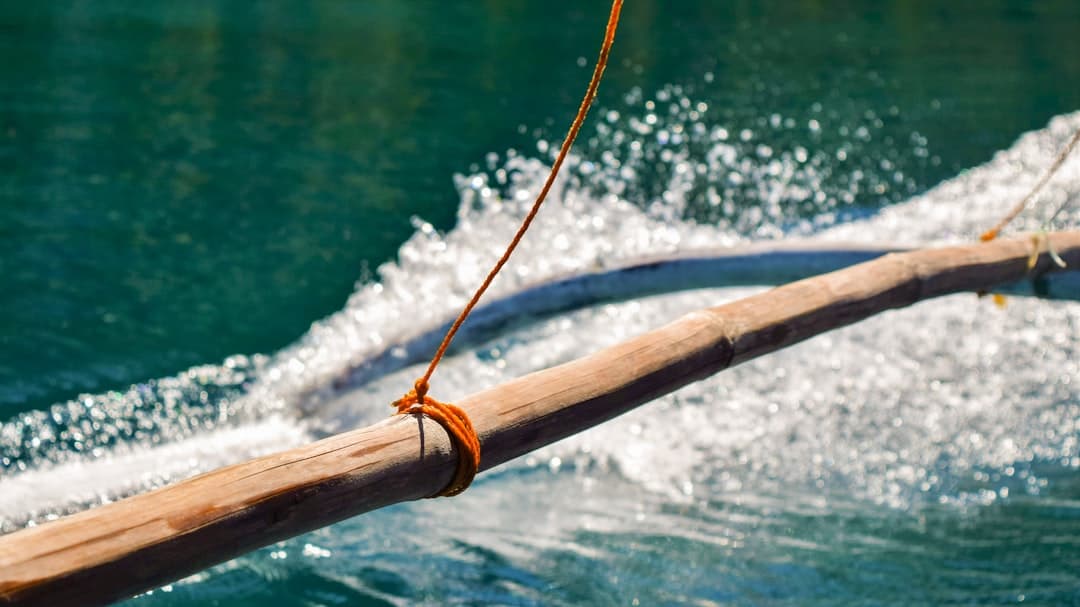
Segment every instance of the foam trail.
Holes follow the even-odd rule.
[[[607,465],[632,483],[681,495],[686,486],[725,487],[832,482],[843,477],[857,495],[895,504],[911,503],[922,493],[960,501],[998,491],[1014,480],[978,480],[1011,464],[1066,457],[1075,438],[1072,383],[1080,374],[1075,361],[1076,307],[1015,302],[1008,315],[983,327],[981,307],[953,299],[848,330],[708,382],[546,451],[520,466]],[[108,499],[309,438],[307,424],[297,421],[298,409],[311,394],[335,396],[334,382],[395,343],[405,343],[419,326],[436,326],[459,308],[513,229],[546,170],[543,162],[514,153],[488,162],[489,172],[457,178],[462,200],[457,228],[443,236],[422,221],[395,263],[380,267],[378,282],[360,285],[343,310],[314,325],[297,343],[270,357],[239,357],[112,394],[90,395],[12,420],[0,427],[1,495],[18,486],[19,501],[0,502],[0,519],[7,529],[33,512],[39,517]],[[866,184],[905,183],[895,175],[876,176],[865,166],[851,167],[863,175],[840,181],[823,169],[831,152],[809,153],[802,144],[763,151],[757,140],[728,137],[724,128],[704,125],[696,104],[668,89],[668,101],[682,110],[648,121],[609,116],[593,141],[615,150],[646,128],[669,153],[653,161],[668,168],[660,200],[638,200],[633,188],[648,157],[594,162],[576,158],[506,276],[492,287],[496,300],[551,277],[612,270],[636,258],[747,244],[788,234],[813,234],[815,242],[942,242],[970,238],[1007,208],[1080,121],[1080,113],[1061,117],[985,165],[868,219],[824,229],[841,218],[838,207]],[[739,290],[688,293],[606,305],[519,328],[486,345],[451,359],[438,378],[448,397],[571,358],[671,319],[686,310],[740,294]],[[326,429],[385,416],[390,402],[416,371],[406,369],[340,398],[315,400],[310,422]],[[1077,163],[1068,163],[1045,193],[1047,203],[1080,193]],[[808,220],[786,214],[787,201],[805,199],[825,209]],[[737,213],[716,226],[688,219],[704,210]],[[730,413],[722,425],[700,423],[705,410]],[[759,205],[727,209],[731,196],[750,195]],[[1035,473],[1017,481],[1023,490],[1039,491],[1041,477]],[[910,385],[916,375],[941,385],[923,392]],[[67,485],[81,473],[103,484]],[[46,470],[73,471],[61,481]],[[987,349],[1011,354],[985,359]],[[994,411],[985,393],[1004,404]],[[1075,211],[1062,223],[1076,226]],[[940,341],[947,334],[961,343]]]
[[[685,252],[670,256],[630,261],[623,265],[602,271],[582,273],[542,282],[480,304],[458,334],[457,347],[450,350],[451,355],[464,347],[477,345],[513,328],[586,307],[687,290],[724,287],[779,285],[843,268],[911,247],[854,245],[841,243],[831,246],[795,242],[766,245],[752,245],[717,251]],[[336,408],[355,399],[357,390],[370,382],[409,366],[426,361],[437,347],[453,321],[449,319],[395,341],[347,370],[334,382],[304,397],[300,406],[315,415],[324,407]],[[1080,272],[1061,272],[995,287],[995,294],[1036,296],[1044,299],[1080,301]]]
[[[756,494],[828,487],[852,498],[907,508],[929,503],[980,504],[1017,494],[1038,495],[1057,471],[1074,469],[1080,411],[1074,388],[1080,380],[1080,305],[1015,299],[1004,313],[970,296],[956,296],[880,316],[698,383],[603,426],[567,440],[519,463],[522,468],[616,470],[634,485],[653,488],[672,498],[694,498],[696,488]],[[1055,119],[1047,129],[1028,134],[988,164],[972,170],[907,203],[890,207],[877,215],[822,231],[817,242],[856,241],[870,243],[911,236],[936,244],[972,239],[1020,197],[1067,137],[1080,126],[1080,112]],[[662,296],[584,310],[516,330],[451,361],[440,371],[441,394],[450,399],[569,359],[661,324],[687,311],[747,293],[736,289]],[[356,402],[391,400],[419,369],[409,368],[359,390],[352,402],[340,402],[323,412],[328,418],[363,424],[372,418]],[[1048,204],[1080,195],[1080,163],[1070,163],[1055,180]],[[1080,218],[1075,208],[1065,225],[1075,225]],[[1039,220],[1028,219],[1027,230]]]

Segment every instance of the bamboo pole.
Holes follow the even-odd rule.
[[[217,470],[161,489],[0,537],[0,604],[100,605],[161,585],[256,548],[386,505],[432,495],[447,483],[455,467],[455,457],[443,428],[429,421],[399,415],[369,427],[337,435],[309,445]],[[729,304],[693,312],[668,325],[593,354],[471,395],[457,403],[468,411],[482,441],[484,470],[614,417],[642,403],[737,364],[887,310],[950,293],[985,289],[1057,269],[1044,252],[1033,272],[1027,266],[1032,244],[1028,238],[893,254],[835,272],[796,282]],[[1080,231],[1051,234],[1048,240],[1071,268],[1080,267]]]

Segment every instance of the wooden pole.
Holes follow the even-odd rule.
[[[0,537],[0,604],[83,605],[105,604],[156,587],[251,550],[386,505],[432,495],[448,482],[456,459],[443,428],[430,421],[400,415],[374,425],[321,440],[310,445],[227,467],[144,494]],[[694,312],[668,325],[580,359],[508,382],[468,397],[457,403],[468,411],[482,441],[482,469],[489,468],[614,417],[638,405],[728,367],[884,311],[950,293],[985,289],[1057,269],[1044,252],[1032,272],[1027,268],[1032,242],[1027,238],[894,254],[852,267],[796,282],[729,304]],[[1051,234],[1048,241],[1072,269],[1080,266],[1080,231]]]

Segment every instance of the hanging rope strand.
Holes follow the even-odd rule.
[[[1053,162],[1050,167],[1027,195],[1023,198],[994,226],[979,237],[983,241],[992,240],[998,236],[1001,230],[1005,227],[1019,215],[1056,173],[1080,141],[1080,130],[1079,128]]]
[[[460,327],[476,305],[495,277],[506,263],[528,229],[546,198],[569,151],[578,134],[595,96],[608,59],[622,5],[622,0],[614,0],[609,18],[601,51],[586,93],[545,182],[531,208],[505,251],[447,332],[423,376],[423,382],[428,382]]]
[[[412,413],[426,415],[439,423],[446,429],[459,452],[458,465],[453,478],[436,496],[453,496],[465,490],[477,472],[480,460],[480,442],[469,419],[463,410],[449,403],[442,403],[428,396],[429,381],[456,334],[496,276],[506,263],[528,229],[547,196],[592,104],[609,57],[624,0],[613,0],[599,57],[584,97],[545,182],[533,204],[505,251],[448,330],[423,376],[415,381],[413,390],[393,403],[399,414]]]

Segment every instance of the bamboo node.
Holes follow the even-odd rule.
[[[423,377],[414,382],[414,388],[392,404],[397,410],[397,414],[409,414],[428,417],[440,424],[447,432],[458,453],[458,460],[454,475],[449,483],[432,497],[451,497],[459,494],[469,487],[478,471],[480,460],[480,441],[471,422],[464,410],[450,403],[444,403],[427,396],[429,385]]]

